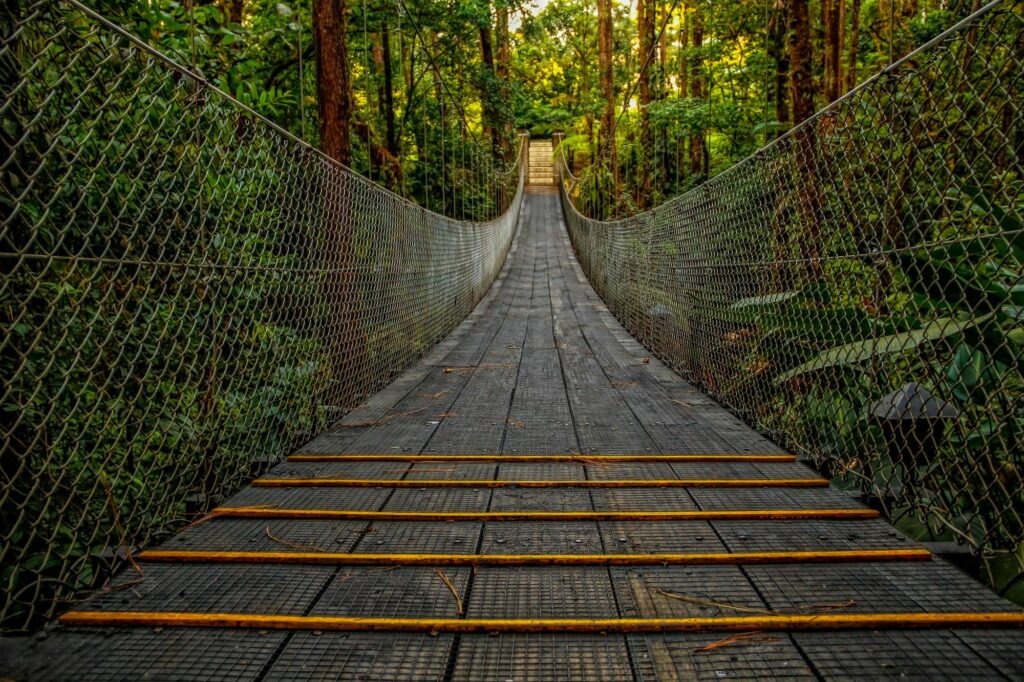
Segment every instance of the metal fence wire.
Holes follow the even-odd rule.
[[[1024,534],[1024,323],[1024,104],[1024,21],[1019,4],[1002,4],[975,15],[738,165],[652,211],[608,223],[584,216],[605,214],[581,197],[615,200],[588,187],[601,173],[588,171],[575,178],[559,158],[563,206],[579,262],[612,312],[646,347],[779,443],[811,459],[882,505],[893,518],[925,521],[924,535],[952,536],[988,554],[1021,551]]]
[[[2,618],[6,629],[32,628],[80,591],[100,585],[118,559],[117,547],[141,545],[168,533],[327,425],[419,358],[466,317],[494,280],[511,245],[522,197],[523,163],[511,173],[475,176],[499,196],[488,221],[459,221],[426,211],[333,162],[75,2],[37,2],[4,19],[4,43],[0,46],[2,173],[0,252],[0,373],[0,559],[3,587]]]

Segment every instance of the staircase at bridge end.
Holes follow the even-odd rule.
[[[547,187],[554,187],[554,170],[552,141],[548,139],[530,140],[527,185],[532,188]]]

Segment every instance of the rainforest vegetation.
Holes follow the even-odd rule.
[[[508,162],[517,130],[544,137],[562,131],[573,167],[584,168],[597,156],[612,166],[621,196],[617,214],[648,207],[696,185],[756,150],[875,72],[940,33],[979,5],[976,0],[557,0],[547,2],[391,0],[252,0],[127,2],[105,0],[98,10],[172,55],[248,105],[368,177],[433,208],[452,210],[444,191],[468,156],[491,151]]]
[[[517,132],[556,137],[576,181],[573,198],[591,218],[607,219],[635,215],[695,188],[774,141],[873,75],[898,61],[981,7],[979,0],[557,0],[530,4],[497,0],[230,0],[180,3],[158,0],[150,4],[104,3],[103,11],[270,119],[367,177],[432,210],[458,215],[458,189],[486,163],[495,169],[515,159]],[[856,253],[889,244],[911,245],[1019,230],[1020,182],[1005,137],[1015,95],[998,89],[973,94],[970,74],[1012,71],[1017,53],[994,51],[998,64],[970,65],[974,32],[966,32],[967,55],[947,65],[959,79],[942,106],[878,88],[845,108],[850,132],[836,137],[853,145],[843,188],[817,189],[830,178],[805,179],[795,209],[777,197],[750,196],[776,209],[774,244],[753,232],[743,238],[768,248],[763,257],[811,263],[807,273],[770,283],[748,272],[736,310],[697,320],[692,344],[734,354],[728,367],[690,378],[730,405],[750,386],[762,387],[746,395],[749,421],[775,430],[778,439],[857,472],[865,487],[903,485],[896,506],[929,516],[930,494],[914,492],[911,467],[889,461],[881,475],[862,460],[865,449],[881,453],[886,446],[880,430],[863,419],[875,397],[908,381],[922,380],[972,418],[944,446],[949,457],[961,457],[965,447],[992,461],[984,467],[969,466],[977,491],[942,504],[956,531],[932,526],[925,536],[962,539],[1018,554],[1019,522],[1001,512],[1020,504],[1021,485],[1013,448],[1024,422],[1017,398],[993,408],[983,383],[1019,398],[1020,250],[1005,244],[1008,259],[993,260],[979,242],[974,253],[908,252],[885,267],[852,258],[821,265],[823,253]],[[679,266],[682,233],[668,231],[661,246],[644,233],[623,246],[621,266],[663,256],[669,269]],[[642,283],[635,273],[628,278],[634,301],[659,301],[678,320],[701,281],[682,293]],[[879,335],[891,345],[900,369],[866,386],[862,361],[877,356]],[[972,164],[944,139],[966,113],[984,123],[969,146]],[[920,142],[913,126],[905,143],[893,105],[921,118],[936,144]],[[796,144],[810,151],[795,163],[807,173],[818,153],[836,154],[798,136]],[[740,211],[752,185],[736,185],[730,199]],[[955,270],[962,286],[955,290],[935,288]],[[944,475],[928,483],[952,491],[962,484]],[[717,214],[723,235],[743,221],[728,223],[725,204]],[[920,77],[940,85],[945,75],[933,69]],[[897,169],[895,179],[871,168]],[[679,345],[681,326],[668,343]]]
[[[957,539],[1014,564],[989,582],[1022,600],[1024,377],[1024,269],[1019,5],[996,21],[990,36],[968,31],[947,59],[893,84],[844,101],[841,116],[803,137],[793,127],[982,6],[977,0],[96,0],[14,0],[19,12],[4,16],[0,71],[6,98],[0,116],[3,230],[0,234],[0,373],[10,378],[0,394],[0,552],[3,626],[30,630],[82,592],[102,585],[128,549],[170,535],[383,386],[453,329],[484,294],[507,249],[515,223],[498,220],[514,193],[520,133],[555,139],[573,175],[572,199],[592,219],[623,219],[680,200],[591,244],[588,267],[617,274],[594,283],[631,332],[676,369],[784,445],[854,474],[864,493],[897,492],[893,510],[925,538]],[[864,418],[875,399],[910,383],[925,385],[962,417],[926,462],[886,455],[883,433]],[[374,187],[275,130],[90,13],[91,9],[337,162],[416,204],[465,223],[457,226]],[[573,235],[577,249],[596,234],[577,220]],[[768,145],[744,173],[722,174]]]

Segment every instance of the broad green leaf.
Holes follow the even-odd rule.
[[[966,402],[970,397],[972,391],[978,384],[982,377],[987,359],[984,354],[972,349],[967,344],[961,344],[955,353],[951,364],[947,372],[947,378],[957,398]]]
[[[734,310],[755,306],[761,306],[777,304],[791,299],[799,295],[799,291],[786,292],[749,297],[741,299],[732,304],[730,308]]]
[[[871,334],[873,321],[866,312],[858,308],[849,307],[835,308],[810,308],[795,310],[791,309],[782,314],[771,316],[770,322],[791,335],[804,341],[821,345],[832,343],[849,343],[856,339],[863,339]],[[884,331],[897,331],[890,322],[885,324],[890,328]]]
[[[921,251],[913,255],[905,254],[897,256],[909,284],[914,290],[936,301],[940,301],[958,307],[968,307],[974,310],[982,310],[991,311],[1005,305],[1009,296],[1005,289],[979,272],[956,266],[936,258],[934,254],[927,251]]]
[[[855,364],[876,356],[904,352],[927,342],[956,335],[969,328],[976,326],[991,315],[987,315],[969,320],[955,320],[951,318],[939,318],[917,330],[851,343],[824,351],[813,359],[780,375],[775,381],[782,382],[805,373],[831,367]]]

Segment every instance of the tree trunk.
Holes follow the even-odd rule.
[[[799,242],[807,279],[816,280],[821,274],[820,253],[820,223],[819,219],[821,200],[818,178],[816,130],[813,123],[796,130],[793,140],[796,169],[796,196],[799,221]],[[798,125],[814,114],[813,92],[812,57],[808,0],[788,0],[790,25],[789,40],[793,121]]]
[[[658,76],[658,88],[657,99],[664,99],[667,94],[666,82],[667,84],[668,46],[668,17],[669,7],[666,2],[662,1],[658,3],[659,7],[659,20],[655,30],[657,33],[663,25],[666,29],[659,32],[659,58],[660,70]]]
[[[656,9],[655,0],[638,0],[637,11],[638,37],[639,97],[640,129],[639,152],[637,159],[639,169],[637,206],[642,210],[648,207],[652,190],[651,167],[652,163],[653,141],[650,123],[649,106],[653,100],[651,86],[651,67],[654,61],[655,39],[654,25]]]
[[[823,41],[824,55],[824,93],[828,104],[839,98],[841,83],[841,55],[840,38],[841,34],[840,17],[840,6],[844,0],[822,0],[823,7],[824,31]]]
[[[785,0],[775,0],[768,26],[769,35],[768,52],[775,65],[774,86],[773,93],[775,113],[775,120],[781,124],[776,136],[783,134],[783,129],[789,121],[789,111],[788,102],[789,98],[788,85],[789,58],[786,48],[786,41],[787,29]]]
[[[699,51],[702,46],[704,29],[699,4],[694,3],[694,9],[692,25],[692,46],[697,51],[691,61],[691,96],[696,99],[704,99],[704,90],[702,57]],[[692,174],[700,174],[706,172],[706,155],[704,151],[704,131],[700,130],[690,138],[690,165]]]
[[[351,163],[351,145],[349,125],[352,112],[346,40],[347,26],[347,11],[346,0],[313,0],[312,18],[316,48],[317,93],[320,124],[320,149],[328,156],[346,165]]]
[[[831,10],[834,0],[820,0],[820,30],[816,30],[812,27],[815,37],[820,37],[820,52],[822,61],[820,91],[828,103],[832,101],[829,95],[831,91],[830,79],[833,70],[832,53],[829,47]]]
[[[688,61],[689,39],[689,27],[685,6],[682,13],[681,27],[679,35],[680,39],[679,61],[678,66],[679,98],[684,99],[688,97],[689,93],[689,66]]]
[[[678,68],[679,94],[679,99],[686,99],[689,95],[689,80],[690,76],[688,55],[689,45],[689,28],[687,6],[683,6],[680,33],[680,48]],[[686,169],[686,138],[680,135],[677,139],[677,181],[685,179]]]
[[[592,163],[596,160],[596,156],[594,116],[588,112],[585,116],[585,120],[587,133],[589,161]]]
[[[409,39],[402,35],[401,46],[401,68],[405,91],[405,109],[411,106],[416,81],[415,74],[415,40]]]
[[[385,71],[385,64],[381,32],[376,31],[369,34],[373,67],[371,74],[372,79],[376,86],[377,106],[377,114],[382,115],[386,109],[385,94],[385,89],[383,81],[380,77]],[[367,106],[368,114],[371,107]],[[367,93],[367,101],[369,98],[369,93]]]
[[[491,88],[495,74],[495,66],[489,2],[486,7],[486,16],[483,23],[479,25],[479,33],[482,62],[484,66],[486,76],[482,90],[483,130],[484,136],[491,138],[493,153],[497,156],[500,152],[500,137],[499,124],[496,120],[495,111],[493,106],[495,93],[491,92]]]
[[[659,20],[654,30],[659,36],[659,65],[656,98],[663,101],[668,95],[668,37],[669,5],[662,0],[659,4]],[[659,142],[659,177],[656,183],[659,187],[664,185],[668,179],[669,161],[668,126],[662,125],[656,132]]]
[[[241,24],[244,16],[244,7],[245,3],[244,0],[229,0],[228,9],[228,17],[231,23],[236,24]]]
[[[502,3],[496,9],[496,27],[497,53],[496,74],[500,83],[500,98],[502,102],[508,102],[509,94],[507,85],[510,71],[510,46],[508,22],[508,8]],[[510,141],[513,135],[513,120],[506,112],[501,117],[501,129],[500,142],[501,158],[507,161],[511,161],[511,148]]]
[[[858,72],[857,67],[859,32],[861,0],[852,0],[852,5],[850,14],[851,18],[850,40],[849,40],[847,60],[846,83],[845,89],[848,91],[853,89],[858,83]]]
[[[792,103],[793,123],[798,124],[814,113],[813,95],[814,87],[812,69],[812,55],[808,6],[808,0],[788,0],[789,16],[790,91]]]
[[[384,103],[386,134],[386,141],[389,152],[397,159],[399,153],[399,147],[396,132],[395,124],[394,93],[392,67],[392,57],[390,41],[390,27],[385,27],[381,34],[382,54],[382,65],[384,76]]]
[[[847,0],[836,0],[838,5],[837,20],[837,43],[836,56],[835,79],[835,87],[837,91],[837,98],[845,94],[846,90],[844,86],[845,81],[844,77],[843,62],[845,51],[846,27],[846,21],[847,15],[846,4]]]
[[[368,375],[366,337],[363,331],[354,267],[354,226],[351,194],[355,185],[352,181],[329,173],[321,189],[320,203],[325,214],[333,217],[326,231],[326,247],[324,258],[323,318],[319,326],[320,341],[331,373],[320,402],[336,410],[354,406],[368,388],[363,379]],[[321,149],[326,155],[346,165],[351,163],[350,121],[352,110],[346,41],[347,25],[347,0],[313,0],[313,23],[316,51],[317,92],[320,123]]]
[[[615,135],[613,128],[615,119],[615,93],[614,89],[612,53],[613,48],[612,17],[613,0],[597,0],[598,18],[598,46],[601,89],[605,104],[601,123],[602,153],[607,153],[612,174],[615,199],[620,195],[620,183]]]

